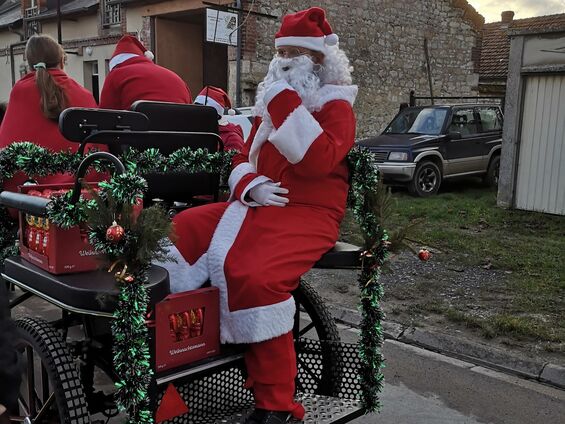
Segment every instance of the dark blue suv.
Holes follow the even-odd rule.
[[[497,186],[502,136],[503,114],[501,109],[498,105],[472,104],[460,105],[445,105],[406,107],[402,109],[387,127],[381,135],[358,141],[358,145],[368,148],[374,154],[374,159],[386,182],[407,184],[412,193],[419,196],[428,196],[437,193],[443,179],[468,175],[481,175],[485,183],[492,186]]]

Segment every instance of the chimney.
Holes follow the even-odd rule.
[[[501,21],[504,23],[509,23],[513,21],[514,13],[514,11],[503,11],[501,14]]]

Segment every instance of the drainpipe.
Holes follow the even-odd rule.
[[[242,7],[242,0],[236,0],[236,7],[241,10],[238,13],[238,25],[240,25],[237,35],[236,61],[236,107],[240,107],[242,102],[241,95],[241,68],[242,40],[242,30],[241,23],[242,15],[241,11]]]
[[[429,88],[430,94],[431,104],[434,105],[434,99],[433,88],[431,70],[429,53],[428,48],[428,41],[426,37],[424,39],[424,50],[427,69],[427,72]]]
[[[62,38],[61,19],[61,0],[57,0],[57,7],[56,11],[57,17],[57,26],[58,42],[61,46],[62,44]]]

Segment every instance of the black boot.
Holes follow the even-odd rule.
[[[249,416],[245,422],[245,424],[281,424],[288,423],[291,418],[291,414],[288,412],[275,411],[271,411],[260,409],[255,409],[253,413]]]

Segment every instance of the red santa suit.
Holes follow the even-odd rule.
[[[101,94],[100,108],[128,110],[136,100],[145,100],[162,101],[178,103],[192,103],[192,98],[190,92],[185,82],[175,73],[152,62],[153,55],[134,37],[126,34],[118,43],[110,61],[110,71],[105,80]]]
[[[233,150],[242,151],[244,146],[243,131],[240,125],[232,123],[224,119],[219,121],[219,134],[223,142],[224,146],[224,150]]]
[[[291,331],[294,323],[295,304],[290,292],[298,286],[300,276],[307,272],[322,255],[333,247],[338,237],[339,224],[344,214],[348,189],[348,174],[346,155],[354,144],[355,122],[352,106],[357,90],[356,86],[323,86],[319,91],[319,101],[312,113],[306,109],[297,93],[287,85],[268,103],[269,121],[257,119],[242,153],[236,156],[229,180],[233,200],[228,203],[218,203],[184,211],[174,218],[178,238],[176,246],[190,265],[190,272],[185,276],[183,286],[174,288],[178,291],[197,288],[208,279],[221,290],[221,340],[230,343],[259,343],[251,346],[247,357],[251,382],[257,392],[258,387],[268,392],[273,385],[286,382],[291,392],[296,369]],[[247,198],[248,191],[256,185],[269,180],[277,182],[289,190],[289,203],[284,207],[262,207]],[[268,360],[269,355],[257,355],[255,349],[261,345],[265,349],[280,352]],[[257,407],[274,410],[287,410],[276,403]],[[283,350],[271,347],[273,343],[286,346]],[[278,397],[267,395],[270,399]]]
[[[173,292],[198,288],[207,279],[220,290],[221,342],[249,344],[245,358],[249,377],[248,386],[253,388],[256,408],[271,411],[289,411],[297,418],[303,418],[304,409],[293,401],[297,370],[292,331],[296,306],[290,292],[298,287],[300,276],[307,272],[322,255],[333,247],[338,237],[340,222],[344,215],[348,190],[348,171],[346,156],[354,144],[355,120],[352,106],[357,93],[357,86],[324,84],[313,94],[305,91],[306,101],[282,77],[270,82],[262,98],[267,113],[256,119],[249,138],[242,152],[234,157],[233,168],[228,181],[231,192],[230,202],[213,204],[186,210],[173,219],[178,237],[176,246],[189,265],[184,271],[171,274]],[[275,46],[297,46],[335,55],[335,50],[326,50],[326,46],[335,46],[339,37],[333,34],[322,9],[312,8],[284,17],[281,29],[276,35]],[[287,199],[278,196],[270,203],[259,195],[263,187],[269,190],[288,189]]]
[[[224,114],[226,109],[229,109],[228,114],[236,113],[231,108],[231,101],[228,95],[223,89],[212,86],[206,86],[201,91],[194,101],[195,104],[210,106],[216,109],[219,119],[218,124],[219,130],[219,134],[223,142],[224,150],[234,150],[241,151],[244,144],[243,131],[240,125],[231,123],[226,119]]]
[[[47,118],[43,113],[40,106],[40,94],[35,81],[35,72],[31,72],[20,79],[12,89],[5,117],[0,127],[0,148],[4,148],[13,143],[27,141],[52,150],[56,152],[69,150],[76,152],[80,144],[66,140],[59,131],[58,122]],[[67,107],[82,107],[97,108],[93,94],[81,86],[60,69],[48,69],[56,84],[63,88],[67,99]],[[41,184],[53,184],[74,182],[74,176],[69,174],[59,174],[52,176],[35,178]],[[28,177],[20,172],[4,183],[4,189],[17,192],[17,186],[23,183]],[[108,150],[105,145],[87,145],[87,149],[93,147],[99,150]],[[95,178],[91,173],[90,178]]]

